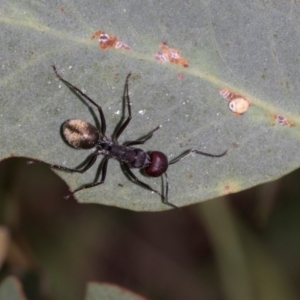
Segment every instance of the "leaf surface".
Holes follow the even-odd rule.
[[[5,0],[0,8],[1,36],[1,58],[0,131],[1,157],[19,156],[37,159],[70,167],[77,167],[91,152],[71,148],[63,140],[60,133],[62,123],[69,119],[80,119],[95,123],[96,110],[93,116],[86,105],[60,81],[56,77],[51,67],[54,63],[64,78],[83,90],[103,108],[107,123],[107,134],[111,134],[118,123],[122,112],[122,96],[126,75],[132,71],[129,88],[132,106],[133,119],[120,138],[120,142],[137,139],[159,125],[163,126],[141,149],[163,151],[171,159],[191,148],[215,154],[228,150],[226,157],[215,158],[193,155],[171,166],[168,171],[170,188],[169,197],[171,202],[179,206],[187,205],[251,187],[255,185],[276,179],[299,167],[300,142],[299,119],[299,24],[297,20],[298,6],[293,2],[257,2],[235,1],[191,2],[183,1],[144,2],[128,1],[75,1],[63,3],[10,1]],[[167,209],[158,196],[129,181],[121,170],[117,161],[110,160],[106,182],[101,186],[76,193],[79,202],[106,204],[136,210],[160,210]],[[227,101],[219,95],[219,91],[225,88],[248,99],[253,103],[244,115],[237,117],[229,110]],[[167,42],[169,47],[178,49],[183,57],[190,63],[188,68],[168,63],[163,64],[154,59],[162,42]],[[117,37],[133,50],[100,50],[97,40],[89,39],[99,29]],[[72,190],[95,179],[97,165],[84,174],[69,174],[65,172],[57,172],[67,183]],[[161,191],[161,180],[146,177],[135,171],[139,178],[157,190]],[[281,126],[273,116],[282,116],[295,126]]]
[[[0,300],[25,300],[27,299],[24,294],[20,281],[15,277],[11,276],[10,276],[3,280],[0,286]]]
[[[103,299],[112,300],[116,299],[121,300],[146,300],[146,298],[145,298],[125,289],[118,286],[106,283],[98,283],[94,282],[96,283],[89,283],[87,287],[87,291],[86,293],[85,300],[92,300]]]

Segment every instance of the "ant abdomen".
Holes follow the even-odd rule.
[[[90,149],[96,146],[99,140],[100,136],[99,132],[96,127],[88,122],[76,119],[74,120],[70,120],[66,121],[63,125],[63,134],[66,140],[69,144],[75,148],[84,149]]]
[[[167,171],[169,165],[167,156],[163,153],[158,151],[154,151],[149,154],[150,158],[150,165],[144,169],[144,171],[148,176],[153,177],[158,177],[160,176]]]

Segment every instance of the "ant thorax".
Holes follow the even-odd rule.
[[[133,168],[143,168],[147,167],[150,163],[150,159],[149,156],[144,150],[137,148],[120,145],[118,143],[110,142],[111,143],[106,142],[101,145],[101,152],[105,151],[105,154],[121,162],[125,163],[129,165]]]

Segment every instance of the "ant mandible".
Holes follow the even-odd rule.
[[[109,159],[113,158],[119,161],[124,170],[133,181],[145,188],[159,195],[162,199],[163,203],[173,208],[179,208],[174,204],[169,202],[168,197],[168,193],[169,187],[167,173],[168,166],[179,161],[191,153],[195,153],[211,157],[220,157],[225,155],[227,150],[220,154],[212,154],[203,152],[193,149],[186,151],[178,157],[170,161],[164,153],[159,151],[155,151],[148,153],[143,150],[131,146],[143,144],[152,137],[153,133],[161,127],[156,127],[143,137],[137,140],[125,142],[122,146],[118,143],[118,139],[130,122],[132,118],[131,110],[131,106],[128,89],[128,84],[131,73],[126,76],[124,95],[128,111],[128,117],[115,132],[110,140],[106,135],[106,122],[104,114],[101,107],[88,96],[78,88],[62,78],[53,64],[53,69],[57,77],[70,88],[96,107],[99,113],[101,130],[88,122],[76,119],[66,121],[63,125],[63,135],[66,140],[72,147],[80,149],[91,149],[95,147],[96,149],[85,166],[81,169],[70,168],[54,164],[45,163],[52,168],[73,172],[84,173],[94,165],[98,156],[100,155],[104,156],[102,162],[101,177],[100,181],[84,185],[70,193],[67,197],[83,189],[91,188],[104,183],[106,176],[108,163]],[[142,169],[147,176],[154,177],[158,177],[164,175],[166,180],[166,187],[164,195],[155,190],[150,186],[137,178],[129,168],[135,168]]]

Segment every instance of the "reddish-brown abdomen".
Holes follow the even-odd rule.
[[[168,167],[168,160],[167,156],[163,153],[158,151],[154,151],[150,153],[150,165],[144,169],[145,173],[149,176],[152,177],[156,177],[160,176],[167,171]]]

